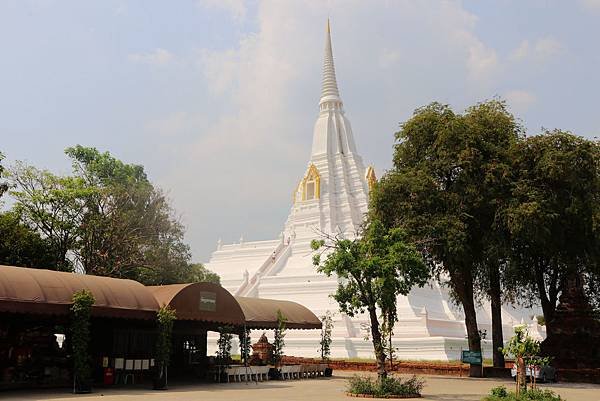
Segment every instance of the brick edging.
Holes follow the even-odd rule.
[[[406,362],[398,361],[393,363],[393,369],[389,369],[390,372],[405,374],[434,375],[469,377],[469,365],[452,364],[421,362]],[[593,383],[600,384],[600,368],[590,369],[563,369],[559,368],[557,371],[558,381],[571,382]],[[326,364],[334,370],[343,371],[353,371],[376,372],[377,368],[375,362],[353,362],[341,360],[332,360]],[[507,361],[506,368],[497,368],[485,367],[486,373],[486,377],[510,377],[510,369],[511,363]],[[317,364],[322,363],[321,359],[289,356],[284,356],[282,362],[292,364]]]
[[[468,376],[469,372],[469,365],[464,366],[453,364],[436,364],[425,362],[404,362],[398,361],[393,364],[393,369],[388,370],[391,372],[410,374],[440,375],[451,376]],[[332,360],[327,363],[329,367],[335,370],[348,371],[367,371],[374,372],[378,370],[374,362],[353,362],[341,360]],[[319,359],[288,356],[283,356],[283,363],[299,364],[306,363],[308,364],[322,363]]]
[[[357,394],[346,392],[346,395],[350,397],[363,398],[389,399],[402,399],[417,398],[421,398],[421,394],[407,395],[397,395],[377,396],[369,394]]]

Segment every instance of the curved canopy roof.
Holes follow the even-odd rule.
[[[277,312],[280,311],[287,320],[286,327],[290,329],[319,329],[323,326],[321,322],[314,313],[304,306],[294,302],[268,299],[244,297],[235,297],[242,309],[244,314],[247,327],[251,328],[274,329],[278,326]]]
[[[155,318],[158,304],[150,291],[140,283],[132,280],[128,280],[39,269],[7,266],[0,266],[0,311],[6,312],[60,314],[68,314],[74,293],[83,289],[87,289],[93,294],[95,301],[91,311],[94,316],[151,319]]]
[[[286,327],[292,329],[321,329],[321,322],[309,309],[295,302],[233,296],[220,285],[209,283],[178,284],[148,287],[136,281],[97,276],[0,265],[0,312],[67,315],[70,311],[73,294],[83,289],[89,290],[96,300],[92,308],[92,316],[144,319],[155,319],[157,310],[164,305],[168,305],[175,309],[178,320],[213,322],[218,324],[259,329],[273,329],[278,327],[277,312],[281,311],[287,320]]]
[[[211,283],[202,283],[180,284],[146,287],[153,293],[160,306],[168,305],[175,309],[178,320],[192,320],[203,321],[240,326],[244,326],[244,315],[240,306],[236,300],[229,292],[219,285]]]

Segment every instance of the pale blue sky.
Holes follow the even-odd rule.
[[[0,148],[10,163],[19,159],[56,172],[69,172],[70,165],[62,150],[78,143],[109,151],[124,161],[144,164],[152,180],[167,191],[188,230],[187,238],[198,261],[206,261],[220,236],[224,242],[237,241],[242,233],[247,240],[274,238],[282,227],[289,210],[292,190],[306,169],[319,96],[324,27],[327,16],[331,16],[334,54],[341,94],[363,159],[380,173],[390,166],[394,130],[415,108],[435,100],[450,104],[458,110],[497,95],[505,98],[533,135],[542,127],[567,129],[590,138],[600,136],[600,78],[600,0],[564,1],[477,1],[455,2],[421,1],[274,1],[205,0],[191,1],[54,1],[0,0]]]

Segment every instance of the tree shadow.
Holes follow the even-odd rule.
[[[482,397],[482,395],[478,393],[474,393],[472,394],[442,394],[430,395],[424,394],[422,395],[425,400],[448,401],[479,401]]]

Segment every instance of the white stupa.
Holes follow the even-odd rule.
[[[367,316],[350,318],[340,313],[336,303],[328,296],[336,291],[337,280],[317,273],[312,263],[311,240],[318,238],[321,233],[339,234],[352,239],[367,213],[369,190],[376,178],[372,167],[366,168],[357,151],[351,126],[344,112],[336,78],[331,41],[329,21],[326,31],[322,86],[319,104],[319,114],[314,128],[312,149],[307,167],[293,194],[291,212],[277,240],[247,242],[242,239],[236,244],[224,245],[219,242],[206,267],[220,275],[222,285],[235,295],[289,300],[301,303],[320,316],[328,310],[334,312],[334,323],[332,357],[371,357],[373,353],[371,342],[365,340]],[[460,358],[460,351],[467,348],[464,322],[461,310],[450,303],[447,291],[433,281],[430,286],[414,290],[407,296],[398,298],[399,321],[394,330],[394,346],[398,348],[398,357],[406,359],[429,359],[444,360]],[[290,331],[286,337],[286,354],[300,356],[317,356],[320,331]],[[502,311],[506,339],[512,334],[514,325],[523,320],[529,321],[534,312],[507,307]],[[481,329],[491,333],[491,316],[488,309],[484,308],[478,312],[478,322]]]

